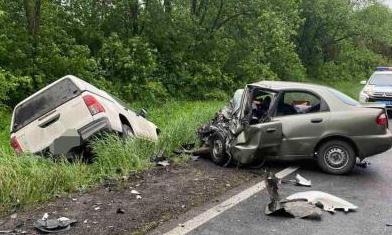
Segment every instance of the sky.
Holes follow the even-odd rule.
[[[392,8],[392,0],[384,0],[385,3],[391,8]]]

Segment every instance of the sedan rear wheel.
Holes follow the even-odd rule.
[[[331,174],[345,174],[350,172],[353,168],[355,164],[356,160],[355,153],[351,145],[346,142],[338,140],[333,140],[325,143],[320,146],[318,153],[318,157],[317,159],[319,167],[324,171]]]

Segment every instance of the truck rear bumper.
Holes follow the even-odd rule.
[[[111,129],[109,121],[105,116],[96,120],[77,130],[73,129],[69,129],[63,133],[60,137],[56,138],[50,146],[49,145],[49,150],[51,154],[56,155],[66,154],[70,152],[74,148],[80,146],[88,139],[98,133],[105,131],[110,131]]]

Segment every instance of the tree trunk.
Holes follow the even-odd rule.
[[[36,79],[36,74],[37,74],[36,70],[37,58],[37,51],[39,44],[39,38],[38,36],[39,32],[40,20],[41,4],[41,0],[24,0],[24,8],[26,16],[27,22],[27,29],[28,31],[31,36],[31,46],[32,44],[31,51],[32,64],[33,70],[31,76],[32,77],[33,89],[39,88],[38,87],[38,83]]]
[[[30,34],[35,38],[36,38],[39,31],[40,21],[41,0],[24,0],[24,7],[27,20],[27,28]]]

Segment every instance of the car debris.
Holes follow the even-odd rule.
[[[131,190],[131,194],[141,195],[140,194],[137,190]]]
[[[153,154],[150,158],[150,162],[157,162],[167,160],[167,158],[168,157],[164,156],[164,149],[160,149],[157,153]]]
[[[198,161],[200,157],[198,156],[192,156],[190,157],[192,161]]]
[[[327,193],[319,191],[309,191],[305,192],[301,192],[293,194],[287,197],[286,200],[289,201],[305,200],[310,203],[314,205],[318,205],[322,206],[323,210],[333,213],[335,213],[335,209],[341,209],[345,211],[345,212],[354,211],[359,208],[357,206],[343,199]]]
[[[167,160],[163,160],[165,161],[159,161],[155,164],[159,165],[157,166],[161,166],[165,167],[170,165],[169,161]]]
[[[281,179],[282,183],[294,183],[295,185],[300,186],[311,187],[311,180],[308,180],[302,176],[298,174],[297,173],[294,180],[282,180]]]
[[[116,212],[116,213],[120,214],[124,214],[125,213],[124,209],[120,208],[118,208]]]
[[[246,85],[244,89],[237,90],[229,104],[222,108],[210,122],[201,126],[197,131],[202,148],[208,147],[212,161],[218,165],[226,167],[232,164],[254,166],[262,166],[266,160],[286,160],[315,159],[321,170],[331,174],[347,174],[354,168],[357,157],[362,160],[386,151],[392,147],[392,134],[388,127],[388,121],[384,106],[380,104],[361,104],[342,93],[330,87],[310,84],[278,81],[261,81]],[[366,113],[368,118],[358,118],[358,112]],[[368,145],[361,145],[361,138],[366,138]],[[357,126],[367,125],[370,128],[358,129]],[[329,129],[329,123],[334,123],[335,128]],[[340,133],[346,133],[343,137]]]
[[[60,217],[57,219],[48,219],[48,215],[46,212],[43,217],[34,222],[34,227],[38,230],[42,232],[49,233],[56,233],[70,230],[72,224],[73,224],[77,222],[77,220],[66,218],[68,217]]]
[[[371,165],[371,163],[367,161],[364,161],[364,160],[355,164],[357,165],[357,166],[365,169],[366,168]]]
[[[283,202],[283,207],[285,211],[286,212],[296,218],[318,219],[321,219],[322,212],[321,209],[316,206],[304,201],[290,201],[286,202]]]
[[[278,191],[278,185],[280,180],[272,173],[269,171],[265,178],[266,186],[270,199],[270,203],[268,203],[265,209],[265,215],[287,215],[291,216],[295,218],[314,219],[321,219],[321,212],[320,208],[316,207],[316,206],[304,201],[281,201]]]

